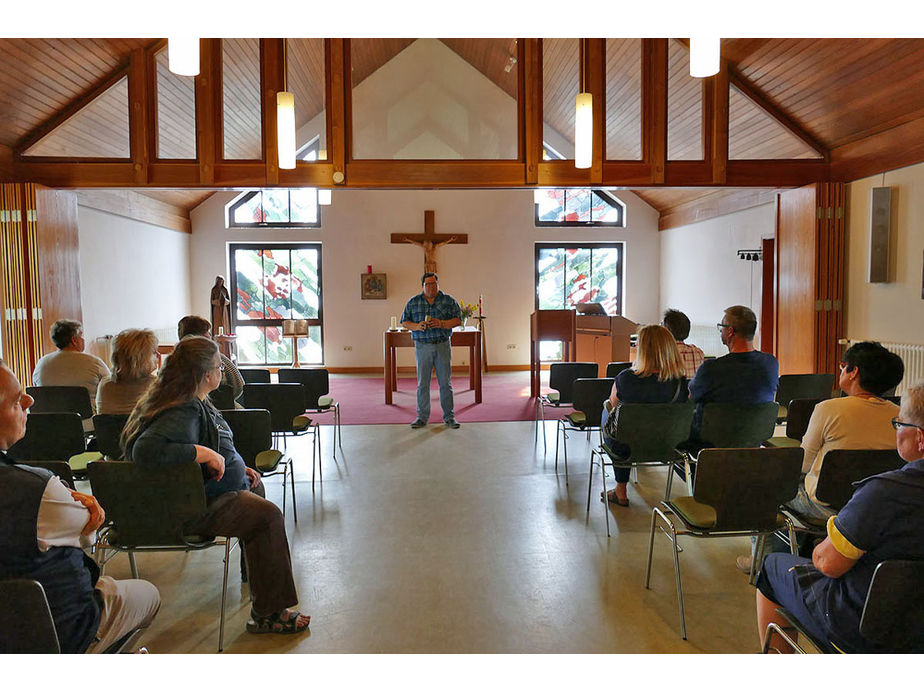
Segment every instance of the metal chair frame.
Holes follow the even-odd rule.
[[[795,546],[791,520],[778,512],[781,504],[795,495],[800,477],[802,457],[800,448],[742,448],[738,449],[704,449],[700,455],[692,499],[698,504],[714,508],[716,522],[710,527],[696,526],[687,521],[680,508],[680,499],[664,500],[652,509],[645,588],[649,590],[654,540],[656,528],[661,529],[671,541],[681,626],[681,637],[687,639],[677,539],[680,534],[703,538],[743,536],[757,536],[759,541],[752,547],[752,564],[750,582],[754,583],[754,557],[760,554],[765,537],[785,525],[789,530],[791,540]]]
[[[920,624],[924,618],[924,609],[918,597],[924,588],[924,561],[900,560],[881,561],[876,567],[865,599],[858,630],[862,636],[873,643],[880,644],[891,653],[921,652],[914,647],[914,641],[908,643],[908,628],[916,626],[921,630]],[[827,654],[844,653],[833,643],[820,641],[786,609],[778,608],[777,612],[820,653]],[[786,631],[787,627],[772,621],[765,628],[761,652],[765,654],[770,650],[770,641],[773,633],[779,634],[797,653],[806,654],[805,649]]]
[[[332,399],[330,404],[322,407],[319,403],[320,397],[328,395],[330,391],[329,380],[329,371],[324,368],[308,368],[304,369],[280,368],[276,374],[280,383],[297,383],[304,386],[305,400],[305,411],[317,415],[323,415],[333,413],[333,429],[334,433],[332,451],[335,459],[338,446],[342,451],[342,431],[341,424],[340,403]]]
[[[135,552],[152,552],[201,550],[224,545],[222,589],[218,646],[218,651],[222,653],[230,551],[240,543],[232,537],[210,537],[186,534],[184,528],[188,522],[202,515],[207,508],[200,465],[194,462],[166,465],[147,465],[118,461],[98,461],[89,465],[88,469],[95,496],[107,512],[107,524],[99,531],[94,553],[102,575],[108,562],[122,551],[127,552],[133,578],[137,579],[139,574],[134,556]]]
[[[692,402],[655,404],[627,403],[620,402],[612,416],[617,416],[617,440],[629,446],[630,456],[622,460],[606,445],[601,427],[599,431],[600,445],[591,451],[588,485],[586,517],[589,517],[592,484],[595,461],[598,455],[604,496],[606,500],[606,465],[635,469],[641,466],[659,466],[670,465],[675,460],[682,458],[683,453],[675,447],[687,438],[696,406]],[[611,537],[609,525],[609,509],[604,502],[607,536]],[[603,404],[609,411],[610,405],[608,400]]]
[[[547,445],[545,431],[545,407],[553,407],[559,409],[572,407],[572,400],[573,383],[577,378],[597,377],[599,365],[595,362],[556,362],[549,365],[549,389],[559,393],[559,398],[555,400],[549,398],[549,393],[537,396],[535,406],[535,417],[534,440],[538,440],[538,433],[541,426],[543,434],[543,451],[547,452]]]
[[[246,465],[258,471],[263,478],[283,474],[282,485],[283,514],[286,515],[286,489],[287,477],[291,475],[291,486],[294,520],[297,525],[297,507],[294,474],[294,463],[291,457],[282,455],[272,470],[264,471],[257,466],[256,457],[258,453],[272,450],[273,440],[271,426],[271,416],[269,411],[264,409],[235,409],[221,411],[222,416],[231,428],[234,440],[235,448],[241,455]]]
[[[574,425],[568,417],[556,421],[556,439],[555,468],[556,474],[558,467],[558,442],[560,436],[564,453],[564,462],[566,486],[569,482],[568,475],[568,466],[567,445],[568,431],[578,431],[585,432],[589,441],[592,430],[600,430],[600,422],[605,401],[607,400],[613,384],[613,378],[578,378],[573,383],[573,413],[583,413],[585,418],[583,425]]]

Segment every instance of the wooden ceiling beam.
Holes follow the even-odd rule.
[[[77,200],[79,205],[114,214],[138,221],[186,233],[191,233],[191,224],[188,211],[184,209],[150,197],[132,190],[110,190],[82,190],[77,193]]]
[[[13,150],[6,146],[0,145],[0,182],[14,181],[13,170],[13,161],[14,155]]]
[[[643,161],[650,166],[650,179],[652,183],[663,183],[665,179],[665,170],[667,158],[667,112],[668,52],[667,39],[650,39],[642,39],[642,153]]]
[[[661,211],[659,219],[659,227],[661,231],[715,218],[769,203],[774,201],[778,191],[774,189],[762,189],[709,191],[703,196]]]
[[[924,119],[918,119],[876,134],[861,141],[851,143],[834,149],[831,153],[830,180],[846,182],[919,163],[924,160]]]
[[[521,95],[518,101],[519,127],[519,143],[518,150],[525,161],[525,183],[536,184],[539,177],[539,165],[542,161],[542,79],[541,75],[542,57],[541,40],[534,38],[518,40],[518,94]]]

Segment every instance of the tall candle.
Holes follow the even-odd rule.
[[[483,316],[484,315],[483,304],[483,295],[479,295],[479,316]]]
[[[391,319],[391,329],[393,330],[397,329],[397,327],[396,316],[392,316]]]

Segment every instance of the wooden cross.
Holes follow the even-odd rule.
[[[427,209],[424,213],[424,223],[425,229],[423,234],[391,233],[391,243],[411,243],[424,248],[424,271],[436,273],[437,267],[435,252],[438,247],[451,243],[467,244],[467,234],[438,234],[434,233],[435,221],[435,212]]]

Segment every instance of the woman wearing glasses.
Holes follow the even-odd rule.
[[[812,560],[785,553],[774,553],[767,557],[757,583],[757,616],[760,639],[771,621],[784,626],[790,625],[774,610],[782,606],[790,612],[819,640],[830,642],[846,653],[877,652],[876,647],[859,634],[859,623],[873,573],[879,562],[891,559],[924,560],[924,407],[924,381],[920,381],[906,392],[897,418],[892,421],[898,453],[907,463],[900,469],[873,476],[860,482],[850,501],[827,524],[827,537],[814,549]],[[790,647],[775,633],[770,646],[783,654],[791,651]],[[924,647],[924,624],[920,626],[916,642],[918,648]],[[908,599],[918,599],[921,595],[913,594]]]
[[[616,376],[609,399],[605,404],[600,427],[605,430],[607,420],[620,402],[631,403],[655,403],[686,402],[689,394],[683,361],[672,333],[661,325],[646,325],[638,331],[637,359],[631,368],[622,371]],[[606,494],[608,502],[628,507],[627,486],[631,470],[626,467],[614,467],[616,486]],[[604,434],[604,442],[611,451],[624,459],[630,454],[626,445]]]
[[[247,467],[235,448],[229,426],[207,398],[221,381],[221,363],[217,346],[209,338],[190,336],[180,341],[159,372],[155,381],[135,407],[124,429],[122,441],[128,459],[140,464],[182,463],[194,460],[202,466],[207,506],[206,513],[189,526],[190,533],[239,537],[245,550],[252,602],[251,617],[246,629],[252,633],[296,633],[308,628],[310,617],[291,609],[298,601],[293,578],[283,516],[278,507],[264,498],[264,489],[257,472]]]

